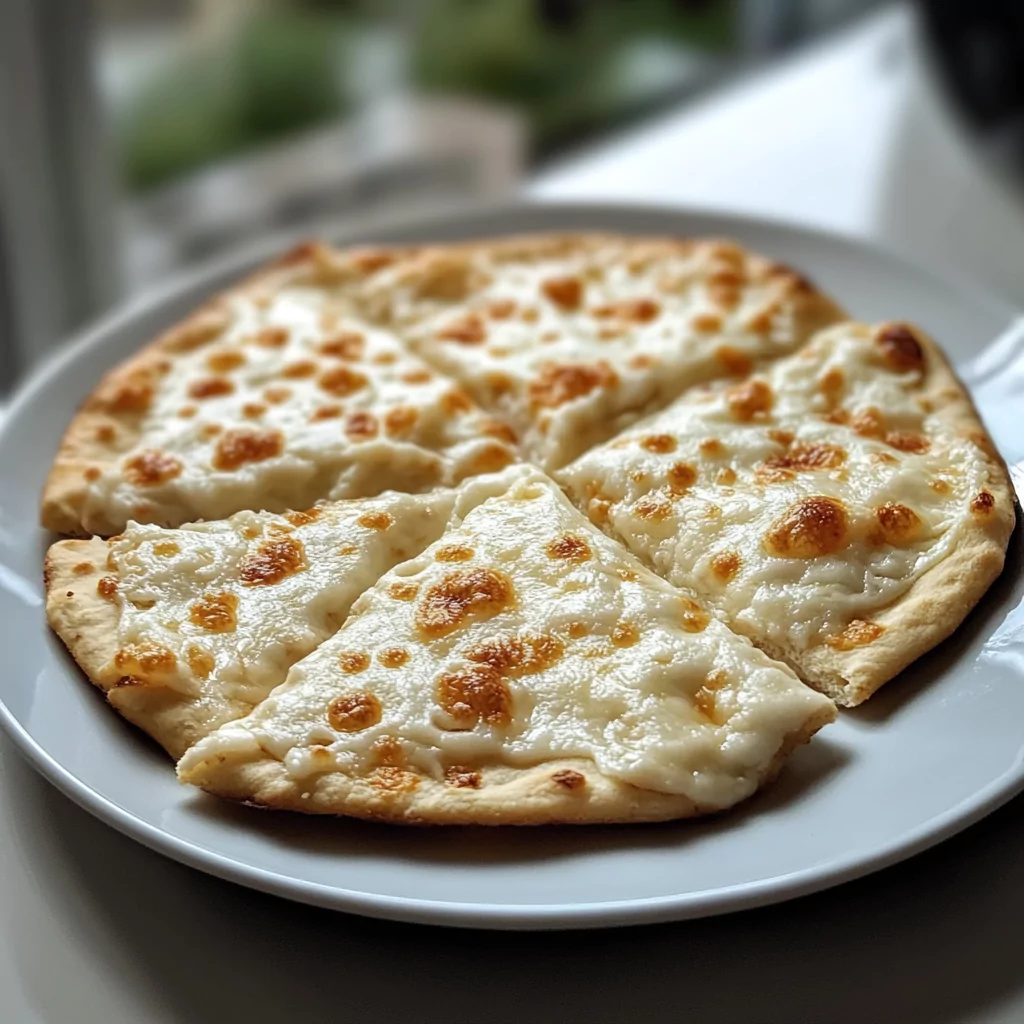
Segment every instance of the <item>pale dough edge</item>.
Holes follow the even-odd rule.
[[[526,769],[482,767],[483,783],[479,789],[459,788],[423,776],[413,790],[383,790],[364,778],[355,778],[336,772],[313,777],[302,784],[289,778],[282,763],[269,757],[232,763],[218,754],[178,773],[183,782],[198,786],[214,796],[272,809],[347,816],[406,825],[516,825],[605,824],[667,821],[712,813],[719,809],[699,806],[687,797],[638,788],[601,774],[592,760],[559,759]],[[810,712],[801,727],[785,737],[773,760],[759,778],[755,792],[775,778],[789,755],[835,717],[834,706],[818,706]],[[583,775],[585,784],[571,790],[552,779],[553,774],[566,769]]]
[[[920,329],[913,329],[925,352],[927,370],[921,394],[941,403],[941,412],[958,432],[975,440],[990,459],[988,488],[997,502],[991,514],[983,519],[971,518],[966,536],[951,554],[922,575],[905,594],[870,619],[885,627],[885,633],[870,644],[844,652],[822,645],[806,650],[755,640],[766,653],[793,666],[800,676],[844,706],[853,707],[864,701],[915,660],[952,634],[1002,572],[1006,551],[1015,522],[1014,492],[1005,466],[982,423],[970,397],[937,344]]]
[[[177,759],[192,745],[222,724],[244,716],[251,710],[251,705],[224,697],[197,699],[163,687],[118,684],[122,676],[112,662],[118,648],[119,609],[116,602],[105,599],[97,592],[97,583],[104,576],[118,576],[105,566],[110,543],[98,538],[87,540],[68,540],[55,543],[47,553],[44,571],[47,620],[92,684],[105,693],[108,701],[122,716],[156,740],[172,758]],[[74,566],[90,562],[94,568],[89,573],[75,574]]]

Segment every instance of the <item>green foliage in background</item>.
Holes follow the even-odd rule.
[[[152,79],[131,105],[121,127],[122,159],[127,186],[143,190],[230,154],[307,127],[345,112],[346,103],[338,84],[338,65],[344,39],[345,23],[336,18],[286,12],[265,14],[247,21],[227,47],[218,47],[215,52],[196,54]]]

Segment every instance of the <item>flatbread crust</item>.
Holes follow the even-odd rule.
[[[308,813],[341,814],[406,824],[535,824],[657,821],[709,813],[733,805],[773,778],[790,752],[835,717],[833,706],[716,622],[583,521],[549,479],[533,470],[508,471],[505,491],[464,486],[450,529],[419,557],[392,570],[358,601],[345,628],[303,661],[253,714],[209,736],[180,760],[179,778],[221,797]],[[488,597],[478,613],[447,605],[438,635],[421,625],[425,608],[439,609],[438,594],[467,594],[454,579],[472,579],[475,594],[488,595],[488,565],[509,576],[500,597]],[[443,695],[446,674],[467,666],[483,674],[459,698],[480,709],[505,700],[503,719],[461,720]],[[649,610],[646,634],[619,635],[643,609]],[[379,618],[394,606],[403,612],[392,631],[382,636]],[[595,758],[557,753],[563,744],[596,746]],[[359,716],[336,723],[332,709],[340,699]],[[736,687],[716,699],[699,687]],[[681,716],[678,734],[661,717]],[[595,596],[580,604],[589,577]],[[658,738],[668,729],[670,749],[662,750]],[[495,658],[493,670],[479,669],[484,657]],[[643,696],[625,696],[625,687],[635,685]]]
[[[224,697],[220,702],[200,702],[166,688],[119,686],[124,675],[113,665],[118,646],[119,609],[116,603],[101,596],[97,589],[100,580],[111,575],[106,566],[110,543],[94,537],[90,540],[69,540],[52,545],[46,556],[44,578],[47,594],[46,611],[49,622],[89,680],[106,695],[108,702],[127,720],[149,734],[176,760],[200,738],[224,723],[248,713],[252,705]]]
[[[49,547],[44,568],[47,619],[91,682],[124,717],[149,734],[175,759],[218,726],[248,714],[285,676],[289,667],[341,626],[352,603],[385,570],[416,553],[443,532],[455,495],[449,491],[414,496],[389,493],[370,499],[335,503],[286,516],[243,512],[222,523],[195,524],[174,530],[133,526],[123,538],[60,541]],[[274,562],[254,563],[269,570],[267,582],[243,583],[246,562],[294,540],[304,565],[276,577]],[[118,667],[118,654],[142,649],[171,659],[170,673],[128,660]],[[201,627],[190,615],[210,595],[216,595],[208,628]],[[234,604],[230,629],[216,619],[224,598]],[[147,608],[132,608],[132,598],[142,598]],[[207,664],[193,661],[197,649]]]
[[[334,250],[314,243],[300,247],[207,304],[106,375],[67,428],[42,495],[41,524],[59,534],[117,534],[132,520],[172,527],[196,520],[222,518],[247,508],[277,511],[306,507],[319,500],[367,497],[389,488],[414,493],[456,484],[466,476],[497,471],[516,459],[514,431],[485,414],[470,399],[405,348],[399,338],[365,320],[356,297],[380,269],[416,251]],[[240,438],[223,459],[222,442]]]
[[[822,347],[826,338],[848,333],[851,337],[881,337],[888,331],[909,332],[923,352],[923,373],[911,392],[921,409],[928,411],[928,420],[940,424],[944,435],[969,441],[984,467],[983,489],[991,496],[988,504],[968,514],[965,507],[959,514],[962,534],[951,552],[921,574],[908,589],[894,600],[870,609],[870,623],[882,627],[881,635],[847,649],[820,642],[810,644],[767,636],[751,622],[725,615],[725,621],[734,629],[750,637],[764,652],[792,666],[805,680],[844,706],[855,706],[956,629],[1002,571],[1007,545],[1015,523],[1014,494],[1005,465],[994,447],[966,390],[957,378],[940,348],[924,332],[896,322],[874,326],[850,324],[830,328],[808,344],[807,351]],[[609,521],[605,502],[592,499],[585,484],[593,479],[599,483],[600,449],[586,454],[560,476],[583,508],[610,533],[629,544],[628,538],[616,527],[614,510]],[[673,414],[672,408],[640,425],[628,436],[659,433]],[[612,461],[629,459],[624,449],[614,452],[614,443],[604,449]],[[725,505],[735,484],[732,479],[717,487]],[[657,567],[671,579],[685,570],[674,564]],[[716,487],[704,480],[702,498],[713,499]],[[761,430],[780,425],[793,426],[792,421],[777,422],[772,415]],[[844,427],[836,427],[835,441],[850,436]],[[689,574],[686,582],[703,592],[696,576]],[[700,401],[704,395],[683,396],[679,403]],[[796,364],[804,353],[798,353],[790,358]]]
[[[559,759],[529,768],[487,767],[479,770],[480,788],[455,789],[442,782],[425,777],[413,791],[384,790],[363,779],[339,775],[323,776],[315,787],[308,788],[295,784],[280,762],[269,758],[260,761],[223,765],[215,771],[202,767],[191,770],[183,780],[199,786],[212,795],[264,808],[312,814],[340,815],[403,825],[523,826],[645,823],[668,821],[717,813],[720,809],[702,806],[683,796],[644,789],[604,776],[590,759]],[[789,756],[835,717],[823,708],[785,738],[771,764],[756,778],[756,792],[773,782]],[[566,773],[578,774],[585,780],[570,787],[556,780]]]

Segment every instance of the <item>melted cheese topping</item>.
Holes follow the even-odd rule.
[[[485,417],[467,397],[410,353],[391,335],[343,312],[327,288],[293,284],[262,296],[242,293],[228,299],[228,327],[216,338],[176,356],[173,368],[159,380],[141,423],[139,443],[106,472],[91,471],[83,516],[88,521],[91,509],[106,509],[110,517],[175,524],[198,518],[219,519],[244,508],[299,509],[321,499],[371,496],[391,487],[412,493],[457,482],[468,475],[499,470],[514,460],[510,429]]]
[[[579,515],[550,480],[533,470],[506,473],[504,493],[470,486],[458,502],[463,519],[419,556],[393,569],[357,602],[345,627],[292,669],[284,683],[248,717],[223,727],[194,747],[179,764],[183,776],[206,759],[278,757],[295,780],[335,771],[361,778],[399,769],[438,780],[490,765],[529,767],[563,757],[591,758],[605,775],[645,788],[687,796],[707,808],[724,808],[752,793],[786,737],[832,706],[793,675],[707,615],[694,600],[656,577]]]
[[[972,517],[971,501],[986,489],[990,464],[984,453],[918,402],[921,376],[912,359],[900,361],[888,350],[884,329],[849,323],[820,334],[805,350],[774,365],[757,382],[689,395],[659,415],[584,456],[559,475],[583,509],[668,580],[692,586],[737,629],[754,638],[801,650],[827,639],[840,648],[872,642],[882,627],[842,639],[842,630],[891,603],[954,549]]]
[[[450,492],[415,497],[391,493],[372,499],[331,504],[284,516],[244,511],[224,521],[192,524],[173,531],[134,523],[111,546],[111,566],[116,572],[120,616],[116,664],[124,664],[126,673],[173,689],[199,700],[236,700],[255,704],[283,680],[289,668],[339,629],[355,599],[392,566],[422,550],[442,533],[455,497]],[[147,680],[147,665],[155,671]]]
[[[451,254],[437,256],[406,284],[398,270],[383,279],[396,321],[408,330],[410,341],[427,360],[462,383],[484,407],[498,410],[520,430],[532,460],[550,471],[637,418],[675,398],[683,388],[702,381],[747,372],[754,361],[787,353],[824,322],[820,308],[810,325],[800,313],[821,298],[791,273],[727,243],[608,243],[598,248],[579,248],[558,258],[496,259],[485,249],[478,250],[467,267]]]

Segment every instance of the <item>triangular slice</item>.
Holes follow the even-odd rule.
[[[372,496],[389,488],[415,492],[451,485],[472,474],[499,470],[515,459],[512,430],[484,415],[451,381],[440,378],[387,331],[372,327],[354,313],[353,294],[392,257],[365,253],[338,254],[314,245],[301,250],[213,302],[109,374],[71,422],[43,494],[42,525],[61,533],[113,535],[131,520],[173,526],[198,519],[219,519],[246,508],[276,511],[306,507],[318,500]]]
[[[1007,474],[967,396],[935,344],[917,330],[896,322],[873,327],[849,323],[821,333],[803,351],[775,364],[762,375],[726,389],[698,391],[569,466],[558,476],[590,516],[670,581],[689,584],[734,627],[844,705],[855,705],[957,627],[1001,570],[1014,519],[1013,495]]]
[[[180,778],[222,796],[280,808],[418,823],[517,824],[659,820],[724,809],[749,796],[778,769],[788,752],[835,716],[833,704],[702,610],[687,594],[661,580],[579,515],[552,481],[533,469],[511,469],[503,493],[469,482],[455,511],[462,519],[419,556],[391,570],[356,603],[343,629],[292,669],[285,683],[247,717],[224,726],[191,749],[179,763]]]
[[[48,620],[92,682],[106,692],[110,703],[177,757],[196,740],[224,722],[247,713],[284,679],[289,668],[339,628],[355,599],[389,568],[417,553],[442,533],[454,500],[453,491],[416,496],[388,493],[372,499],[334,503],[284,515],[244,512],[224,521],[194,524],[174,530],[132,523],[120,538],[59,541],[49,549],[45,569]]]
[[[821,327],[843,318],[835,304],[792,270],[752,254],[732,242],[633,239],[611,236],[536,237],[429,249],[382,271],[369,289],[397,327],[426,360],[461,383],[481,405],[508,420],[521,434],[533,462],[550,471],[618,431],[626,424],[674,399],[683,388],[706,380],[746,373],[755,362],[787,353]]]

